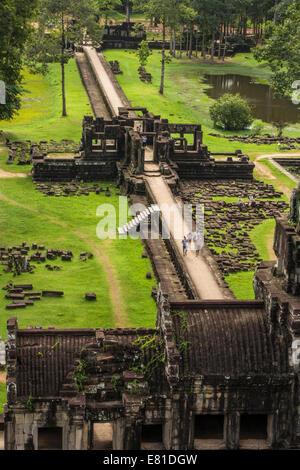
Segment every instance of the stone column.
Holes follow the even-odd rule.
[[[124,418],[117,418],[113,423],[113,450],[124,450],[124,440],[125,426],[125,422]]]
[[[238,449],[239,445],[240,423],[240,413],[238,412],[230,412],[224,416],[224,438],[227,449],[233,450]]]

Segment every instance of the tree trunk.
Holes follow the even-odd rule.
[[[164,91],[164,86],[165,68],[165,37],[166,33],[165,26],[165,21],[163,21],[163,35],[162,54],[162,59],[161,78],[161,82],[160,86],[159,93],[163,95]]]
[[[128,0],[126,2],[126,20],[128,24],[130,21],[130,1]]]
[[[187,29],[186,45],[186,56],[188,56],[188,51],[189,37],[189,33]]]
[[[61,21],[62,28],[62,32],[61,41],[62,39],[61,48],[61,72],[62,92],[62,115],[63,117],[67,116],[66,105],[65,83],[65,65],[64,60],[65,42],[65,38],[64,19],[64,15],[62,12]]]
[[[220,60],[221,56],[221,48],[223,41],[223,31],[221,31],[221,33],[219,35],[219,41],[218,56],[218,60]]]
[[[182,57],[182,38],[183,28],[181,25],[180,30],[180,60]]]
[[[215,30],[214,30],[212,35],[211,48],[211,61],[213,64],[214,60],[215,44]]]
[[[275,0],[274,12],[274,16],[273,21],[275,26],[277,26],[277,21],[278,17],[277,8],[278,0]]]
[[[202,40],[202,56],[205,60],[206,54],[205,39],[206,39],[205,28],[203,25]]]
[[[192,54],[193,38],[193,31],[191,28],[190,35],[189,48],[189,52],[188,56],[190,60],[192,58]]]
[[[224,63],[225,60],[226,53],[227,43],[227,36],[225,36],[224,45],[223,55],[222,59]]]

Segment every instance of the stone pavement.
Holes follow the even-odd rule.
[[[89,62],[91,66],[96,79],[100,86],[102,91],[105,95],[105,98],[109,105],[111,111],[113,111],[114,115],[117,116],[119,115],[118,107],[123,107],[124,105],[116,89],[104,67],[101,62],[95,49],[89,46],[85,46],[85,50],[88,57]]]

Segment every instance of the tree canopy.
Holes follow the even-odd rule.
[[[261,61],[267,61],[273,72],[272,83],[272,87],[277,95],[284,96],[291,95],[293,90],[292,83],[300,79],[300,0],[295,0],[281,16],[282,21],[275,25],[270,23],[266,32],[264,46],[256,50],[256,58]]]
[[[12,119],[19,109],[21,105],[22,81],[22,52],[25,44],[32,30],[31,21],[37,5],[37,0],[1,0],[0,5],[0,79],[6,84],[6,104],[0,104],[0,120],[5,120]]]

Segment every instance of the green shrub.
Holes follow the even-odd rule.
[[[215,102],[209,109],[211,118],[213,122],[215,127],[219,127],[228,130],[242,130],[248,127],[252,124],[253,120],[251,110],[246,101],[241,98],[239,94],[235,95],[229,94],[225,94]]]

